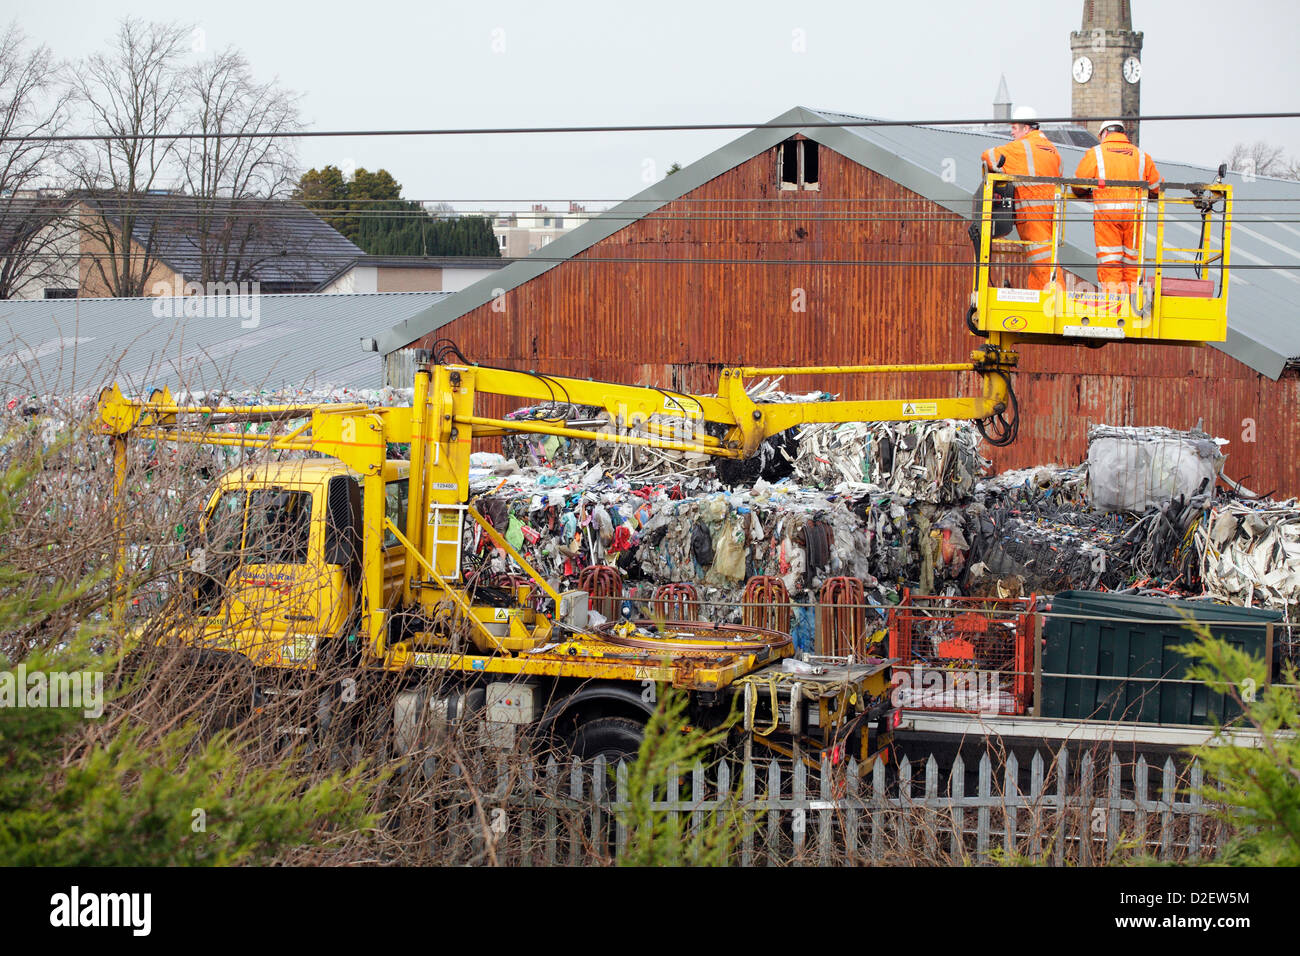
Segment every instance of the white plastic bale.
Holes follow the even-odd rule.
[[[1213,488],[1224,459],[1217,440],[1198,430],[1181,431],[1160,427],[1101,426],[1089,428],[1088,471],[1090,500],[1094,508],[1106,511],[1142,511],[1165,504],[1179,495],[1187,498]]]

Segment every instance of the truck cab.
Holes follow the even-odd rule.
[[[362,485],[353,471],[334,458],[288,460],[237,467],[220,476],[202,514],[197,545],[191,550],[188,570],[182,574],[182,591],[194,603],[189,625],[196,646],[239,653],[256,665],[314,668],[321,640],[346,636],[355,626],[355,614],[360,596]],[[392,460],[385,463],[385,513],[397,525],[404,526],[409,484],[409,462]],[[406,550],[393,534],[383,536],[384,596],[388,607],[399,596]]]

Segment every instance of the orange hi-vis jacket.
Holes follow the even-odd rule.
[[[1085,153],[1075,172],[1075,178],[1096,179],[1100,181],[1113,180],[1144,181],[1153,189],[1162,181],[1153,158],[1130,142],[1124,133],[1108,132],[1100,144]],[[1122,212],[1133,213],[1140,195],[1140,189],[1097,186],[1093,191],[1094,211],[1098,213]]]
[[[1027,242],[1026,257],[1031,267],[1026,287],[1041,290],[1050,281],[1052,250],[1051,242],[1054,213],[1054,186],[1050,184],[1017,184],[1015,190],[1017,231],[1021,239]],[[1060,159],[1057,149],[1040,130],[1033,130],[1019,140],[986,150],[981,157],[988,169],[1010,175],[1057,177],[1061,176]],[[1006,157],[1001,169],[996,166],[1000,157]]]
[[[985,151],[981,158],[990,170],[1010,175],[1057,177],[1061,176],[1060,157],[1056,148],[1040,130],[1033,130],[1021,139]],[[1021,211],[1025,212],[1024,221],[1047,219],[1050,223],[1052,215],[1054,188],[1051,184],[1025,184],[1016,186],[1015,193],[1018,223],[1022,220]],[[998,157],[1006,157],[1002,169],[997,169]]]
[[[1138,264],[1140,260],[1138,215],[1141,189],[1131,187],[1099,186],[1092,188],[1094,232],[1098,255],[1098,279],[1103,285],[1113,283],[1135,284],[1141,279]],[[1153,190],[1162,181],[1153,158],[1128,140],[1122,132],[1106,133],[1101,143],[1085,153],[1076,170],[1075,177],[1082,179],[1143,181]]]

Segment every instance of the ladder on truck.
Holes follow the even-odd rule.
[[[1023,176],[988,172],[976,198],[976,220],[971,232],[976,244],[975,278],[967,324],[979,336],[1010,336],[1019,341],[1062,342],[1146,341],[1185,344],[1225,341],[1233,188],[1224,182],[1159,184],[1158,198],[1150,200],[1146,182]],[[1076,281],[1077,272],[1095,267],[1091,202],[1073,198],[1072,187],[1096,189],[1099,185],[1138,189],[1137,212],[1140,280],[1131,289],[1106,289]],[[1051,244],[1051,278],[1043,290],[1016,287],[1014,280],[1029,273],[1019,254],[1029,243],[1014,234],[1004,197],[1018,182],[1051,185],[1054,193]]]

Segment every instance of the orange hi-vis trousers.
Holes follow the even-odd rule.
[[[1051,184],[1023,183],[1015,187],[1017,233],[1020,240],[1027,244],[1023,247],[1030,268],[1025,287],[1038,290],[1045,288],[1051,276],[1052,245],[1051,241],[1055,211],[1055,189]],[[989,169],[998,169],[1009,175],[1056,177],[1061,176],[1059,152],[1040,130],[1035,129],[1021,139],[986,150],[981,159]]]
[[[1139,240],[1139,226],[1135,209],[1126,214],[1111,212],[1106,215],[1094,213],[1094,234],[1097,250],[1097,273],[1099,285],[1103,287],[1122,285],[1126,291],[1132,291],[1140,282],[1141,270],[1138,264],[1140,257]]]
[[[1149,190],[1158,187],[1161,177],[1152,158],[1131,143],[1123,133],[1111,131],[1104,134],[1102,142],[1084,154],[1075,172],[1077,179],[1097,179],[1099,185],[1090,191],[1094,212],[1094,234],[1097,250],[1097,281],[1103,288],[1121,285],[1124,291],[1131,292],[1141,280],[1140,217],[1142,208],[1141,189],[1105,186],[1105,180],[1145,182]]]
[[[1030,289],[1040,290],[1046,287],[1051,277],[1052,241],[1053,222],[1050,216],[1046,218],[1017,219],[1017,231],[1020,238],[1030,244],[1025,247],[1025,254],[1030,266],[1026,287]]]

